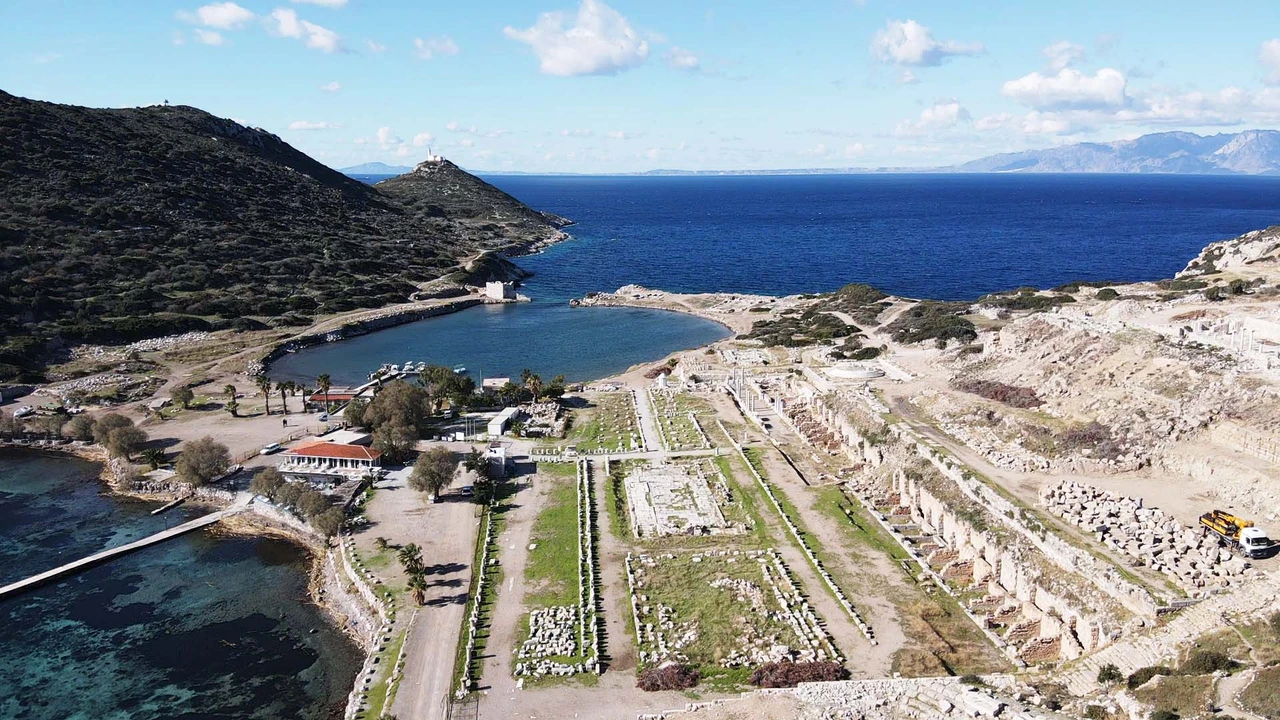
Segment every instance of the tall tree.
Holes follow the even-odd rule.
[[[232,417],[237,417],[238,404],[236,400],[237,390],[234,384],[227,384],[223,390],[224,394],[229,398],[225,406],[225,407]]]
[[[174,388],[170,395],[172,400],[180,405],[184,409],[189,408],[190,404],[194,399],[194,392],[190,387],[184,386],[179,386]]]
[[[281,381],[276,383],[276,389],[280,396],[283,414],[288,416],[288,411],[287,396],[293,381]]]
[[[415,543],[409,543],[400,548],[397,554],[397,558],[406,571],[411,574],[421,571],[423,567],[422,548]]]
[[[175,466],[179,478],[195,487],[207,484],[227,471],[231,465],[230,453],[227,447],[215,441],[212,437],[207,436],[196,440],[188,441],[181,451]]]
[[[255,384],[264,397],[264,401],[265,411],[267,415],[271,414],[269,403],[272,386],[271,379],[264,374],[258,375],[255,379]]]
[[[317,387],[323,395],[324,399],[324,404],[326,413],[329,409],[329,400],[328,393],[331,386],[332,388],[330,374],[320,374],[317,378]]]
[[[422,492],[428,492],[433,499],[439,496],[440,491],[449,485],[453,478],[457,467],[457,462],[452,452],[447,447],[437,446],[419,455],[409,478],[409,485],[412,489]]]
[[[425,605],[425,591],[429,588],[423,572],[411,573],[407,582],[407,588],[411,591],[412,597],[415,603],[420,606]]]

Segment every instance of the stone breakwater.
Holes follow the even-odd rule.
[[[378,311],[343,324],[331,330],[319,331],[294,337],[273,347],[264,355],[250,365],[246,374],[253,375],[265,372],[271,363],[289,353],[324,343],[335,342],[367,334],[372,332],[429,318],[453,313],[486,303],[483,298],[468,297],[441,304],[434,304],[423,306],[399,306]]]
[[[1188,592],[1195,593],[1227,587],[1244,579],[1251,565],[1248,561],[1221,547],[1217,538],[1198,529],[1185,526],[1159,508],[1144,507],[1143,500],[1120,495],[1085,484],[1067,480],[1041,490],[1041,501],[1051,512],[1091,534],[1099,541],[1151,568],[1166,575]]]

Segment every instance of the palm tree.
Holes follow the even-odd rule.
[[[265,410],[267,415],[271,414],[269,402],[272,385],[271,380],[265,375],[260,375],[255,378],[255,384],[263,395],[264,399]]]
[[[317,386],[324,398],[325,411],[327,412],[329,408],[329,403],[328,392],[331,387],[331,377],[327,374],[322,374],[317,377]]]
[[[414,543],[409,543],[401,548],[397,554],[398,558],[402,565],[408,573],[413,574],[422,570],[422,556],[420,546]]]
[[[287,395],[293,385],[292,381],[281,381],[276,384],[276,389],[280,395],[283,414],[288,415],[287,402]]]
[[[155,470],[165,463],[167,457],[165,451],[160,448],[147,448],[142,451],[141,455],[144,460],[148,462],[152,470]]]
[[[420,571],[410,574],[407,585],[408,589],[412,592],[412,596],[416,604],[420,606],[425,605],[425,592],[428,587],[427,582],[424,576]]]

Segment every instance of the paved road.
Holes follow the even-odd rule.
[[[414,720],[445,720],[448,716],[448,699],[452,692],[453,667],[471,579],[474,547],[478,529],[477,506],[446,490],[443,502],[432,504],[423,495],[407,488],[405,472],[380,488],[366,510],[374,524],[363,535],[386,537],[393,544],[417,543],[422,549],[430,586],[426,594],[426,605],[420,609],[406,643],[406,666],[391,714]],[[456,480],[453,488],[466,484],[465,480]]]

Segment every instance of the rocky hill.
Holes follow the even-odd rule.
[[[1108,143],[1082,143],[1041,150],[1001,154],[971,161],[953,169],[964,172],[1151,173],[1209,174],[1280,174],[1280,130],[1251,130],[1237,133],[1205,136],[1184,132],[1168,132],[1145,135],[1139,138]]]
[[[1265,229],[1252,231],[1239,237],[1210,244],[1177,275],[1182,277],[1229,272],[1238,274],[1269,267],[1273,273],[1280,264],[1280,226],[1273,226]]]
[[[0,92],[0,380],[21,375],[59,345],[84,341],[117,342],[187,330],[307,322],[307,317],[403,301],[425,282],[453,271],[461,260],[488,250],[520,251],[564,236],[558,229],[568,221],[535,212],[508,195],[448,164],[373,188],[326,167],[271,134],[187,106],[96,109],[33,101]]]

